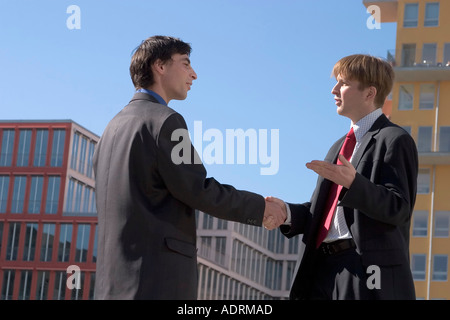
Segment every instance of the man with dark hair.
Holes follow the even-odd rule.
[[[388,120],[381,108],[392,88],[394,76],[392,68],[386,61],[372,56],[358,54],[342,58],[334,66],[333,73],[337,81],[332,90],[337,107],[337,113],[350,119],[352,124],[349,133],[335,142],[323,161],[311,161],[306,167],[319,174],[316,187],[310,201],[302,204],[287,204],[277,198],[267,197],[268,201],[276,202],[287,211],[287,220],[279,229],[288,238],[302,234],[301,256],[298,260],[290,295],[290,299],[329,300],[389,299],[415,299],[415,290],[409,262],[409,237],[411,217],[415,203],[418,168],[418,156],[415,142],[406,131]]]
[[[197,76],[190,63],[191,46],[177,38],[162,36],[155,36],[147,39],[134,51],[130,67],[130,75],[137,91],[131,101],[108,124],[96,148],[94,156],[94,168],[96,183],[96,200],[98,216],[98,253],[95,292],[95,299],[180,299],[191,300],[197,298],[197,258],[195,208],[219,218],[257,226],[264,226],[269,230],[277,227],[286,219],[285,214],[277,204],[265,201],[263,196],[247,191],[236,190],[233,186],[221,184],[213,178],[206,178],[206,171],[190,141],[188,140],[190,161],[180,161],[173,149],[180,142],[173,138],[173,132],[189,132],[183,117],[167,105],[172,99],[183,100]],[[182,139],[189,139],[186,133]]]

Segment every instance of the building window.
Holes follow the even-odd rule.
[[[90,282],[89,291],[89,295],[88,299],[90,300],[94,300],[95,290],[94,292],[95,286],[95,275],[97,275],[93,272],[91,272],[90,275]]]
[[[38,278],[36,288],[36,300],[47,300],[48,294],[48,290],[49,278],[50,272],[48,271],[38,271]]]
[[[15,277],[15,270],[9,270],[7,269],[3,271],[2,291],[1,298],[3,300],[12,300],[13,298],[14,285]]]
[[[3,221],[0,221],[0,255],[1,257],[2,249],[2,241],[3,237],[4,223]]]
[[[93,253],[92,262],[97,262],[98,244],[98,226],[96,223],[95,228],[94,242],[93,247]]]
[[[222,219],[218,219],[217,224],[217,229],[220,230],[226,230],[228,226],[228,221]]]
[[[64,147],[65,139],[65,129],[56,129],[54,130],[53,131],[53,136],[52,149],[50,165],[53,167],[61,167],[63,162]]]
[[[72,234],[73,226],[70,224],[65,223],[60,225],[60,232],[58,250],[58,261],[65,262],[69,261],[70,251],[72,238]]]
[[[24,247],[23,254],[23,261],[35,261],[36,241],[38,229],[38,224],[36,223],[27,223],[26,226],[26,230]]]
[[[413,108],[414,87],[412,84],[407,84],[403,85],[400,85],[399,92],[399,104],[398,109],[401,110],[412,110]]]
[[[66,203],[65,208],[65,212],[73,212],[74,189],[75,187],[76,181],[72,178],[71,177],[68,184],[66,200],[65,203]]]
[[[28,213],[40,213],[41,201],[42,197],[43,181],[43,176],[33,176],[31,180],[31,185],[29,198],[28,209]]]
[[[413,277],[414,280],[419,281],[425,280],[426,259],[426,255],[424,254],[414,254],[412,255],[411,264],[411,269]]]
[[[79,224],[78,227],[77,235],[76,250],[76,254],[75,261],[80,262],[86,262],[87,260],[87,255],[89,243],[90,229],[90,225],[88,224]]]
[[[406,3],[405,6],[404,16],[403,27],[407,28],[412,27],[417,27],[418,25],[418,11],[419,7],[417,3]]]
[[[0,213],[5,213],[6,211],[8,197],[9,183],[9,176],[0,176]]]
[[[92,194],[90,203],[90,207],[89,211],[90,213],[94,213],[98,212],[96,210],[96,204],[95,189],[92,189]]]
[[[3,130],[0,159],[0,166],[11,166],[13,153],[14,141],[15,132],[12,128],[7,130]]]
[[[216,263],[223,266],[225,265],[226,245],[226,237],[216,237],[215,239],[216,243],[215,260]]]
[[[433,269],[432,280],[435,281],[446,281],[447,279],[448,259],[448,255],[439,255],[437,254],[433,256]]]
[[[432,109],[434,108],[435,96],[435,85],[433,84],[421,84],[420,88],[420,92],[419,109]]]
[[[291,241],[293,240],[288,241],[288,253],[291,254],[298,254],[299,252],[300,244],[301,240],[301,236],[300,239],[296,241]]]
[[[211,254],[212,237],[210,237],[202,236],[201,238],[199,252],[202,257],[207,259],[211,260],[212,252]]]
[[[425,43],[423,44],[422,53],[422,63],[427,66],[436,66],[437,45],[436,43]]]
[[[54,288],[53,295],[53,300],[65,300],[66,285],[67,277],[67,273],[64,271],[56,271],[55,274]]]
[[[450,43],[446,43],[444,44],[443,61],[443,65],[449,67],[450,67]]]
[[[424,26],[427,27],[434,27],[439,25],[439,2],[429,2],[431,3],[426,3],[425,11],[425,15]]]
[[[12,213],[22,213],[23,211],[24,201],[25,197],[26,181],[26,176],[15,176],[14,179],[14,186],[11,210]]]
[[[428,212],[426,211],[414,211],[413,216],[413,237],[425,237],[427,236],[428,226]]]
[[[85,286],[81,285],[80,289],[72,289],[71,292],[71,300],[81,300],[83,296],[83,291],[84,287]],[[84,282],[85,276],[85,272],[83,271],[82,270],[79,274],[80,283],[83,284]]]
[[[14,261],[18,259],[17,258],[19,239],[21,226],[20,222],[11,222],[9,225],[8,242],[6,256],[6,260],[10,261]]]
[[[428,194],[430,191],[430,169],[419,169],[418,175],[417,192],[419,194]]]
[[[85,137],[82,136],[81,139],[80,155],[78,167],[78,172],[82,173],[80,174],[85,174],[86,158],[87,145],[88,141]]]
[[[58,176],[49,176],[48,181],[47,191],[46,204],[45,212],[48,213],[53,214],[57,213],[59,201],[60,181],[60,177]]]
[[[213,227],[213,217],[205,213],[203,215],[203,229],[212,229]]]
[[[431,152],[432,132],[432,127],[430,126],[422,126],[418,128],[418,151],[421,152]]]
[[[74,208],[73,212],[79,213],[80,211],[81,213],[82,197],[82,193],[84,186],[84,184],[80,182],[77,182],[76,185],[75,195],[74,204]]]
[[[296,264],[296,261],[287,261],[286,277],[285,278],[286,280],[284,290],[289,290],[291,289],[294,273],[295,268]]]
[[[48,141],[48,130],[46,129],[38,129],[36,135],[36,139],[33,165],[37,167],[41,167],[45,166],[46,162],[47,153]]]
[[[93,176],[93,157],[95,149],[96,143],[92,141],[90,141],[89,144],[88,157],[87,162],[87,166],[86,175],[90,178],[94,177]]]
[[[19,144],[17,154],[17,166],[21,167],[28,166],[30,151],[31,141],[31,137],[32,131],[29,129],[23,129],[25,130],[20,130],[19,137]]]
[[[47,223],[43,225],[43,229],[41,239],[40,261],[47,262],[51,261],[52,259],[53,250],[55,233],[55,224],[49,223],[51,224]]]
[[[402,49],[402,67],[409,67],[414,66],[415,62],[415,56],[416,48],[416,44],[403,44]]]
[[[403,129],[410,135],[411,135],[411,126],[402,126]]]
[[[447,238],[449,237],[450,219],[450,211],[437,211],[435,217],[434,230],[434,234],[433,232],[434,237],[440,237]]]
[[[76,132],[73,136],[72,149],[71,159],[71,163],[70,165],[71,169],[76,170],[77,166],[78,152],[79,147],[79,143],[80,135],[77,133]]]
[[[21,270],[20,273],[21,273],[21,277],[19,291],[19,300],[28,300],[30,299],[30,295],[32,279],[32,271],[30,270]]]
[[[88,186],[85,186],[84,189],[83,196],[82,207],[81,211],[84,213],[88,213],[90,212],[89,209],[90,209],[89,205],[91,196],[91,190],[93,189]]]
[[[439,133],[439,151],[442,152],[450,152],[450,126],[443,126],[439,128],[440,135]]]

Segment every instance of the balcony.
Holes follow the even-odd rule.
[[[394,50],[389,50],[387,54],[387,61],[391,63],[394,68],[395,74],[395,81],[400,82],[429,81],[450,81],[450,61],[442,62],[435,62],[432,60],[424,60],[420,63],[414,62],[401,64],[397,62],[395,52]]]
[[[420,165],[450,165],[450,152],[419,152],[419,161]]]

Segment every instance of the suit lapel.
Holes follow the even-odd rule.
[[[366,151],[369,144],[373,137],[378,134],[381,129],[385,124],[388,120],[384,114],[377,119],[369,130],[363,137],[361,141],[361,143],[358,149],[355,154],[354,154],[351,162],[354,167],[357,168],[362,158],[362,157]]]
[[[378,118],[366,134],[362,138],[361,144],[356,152],[353,157],[351,162],[353,166],[354,166],[356,170],[363,156],[368,148],[369,144],[376,135],[380,132],[381,128],[385,126],[388,121],[389,121],[384,114]],[[344,214],[346,222],[350,232],[351,232],[353,237],[354,237],[351,226],[353,225],[354,221],[354,210],[350,208],[344,208]]]

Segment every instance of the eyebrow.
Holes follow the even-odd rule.
[[[188,62],[190,65],[191,63],[191,62],[189,58],[188,57],[184,57],[180,60]]]

